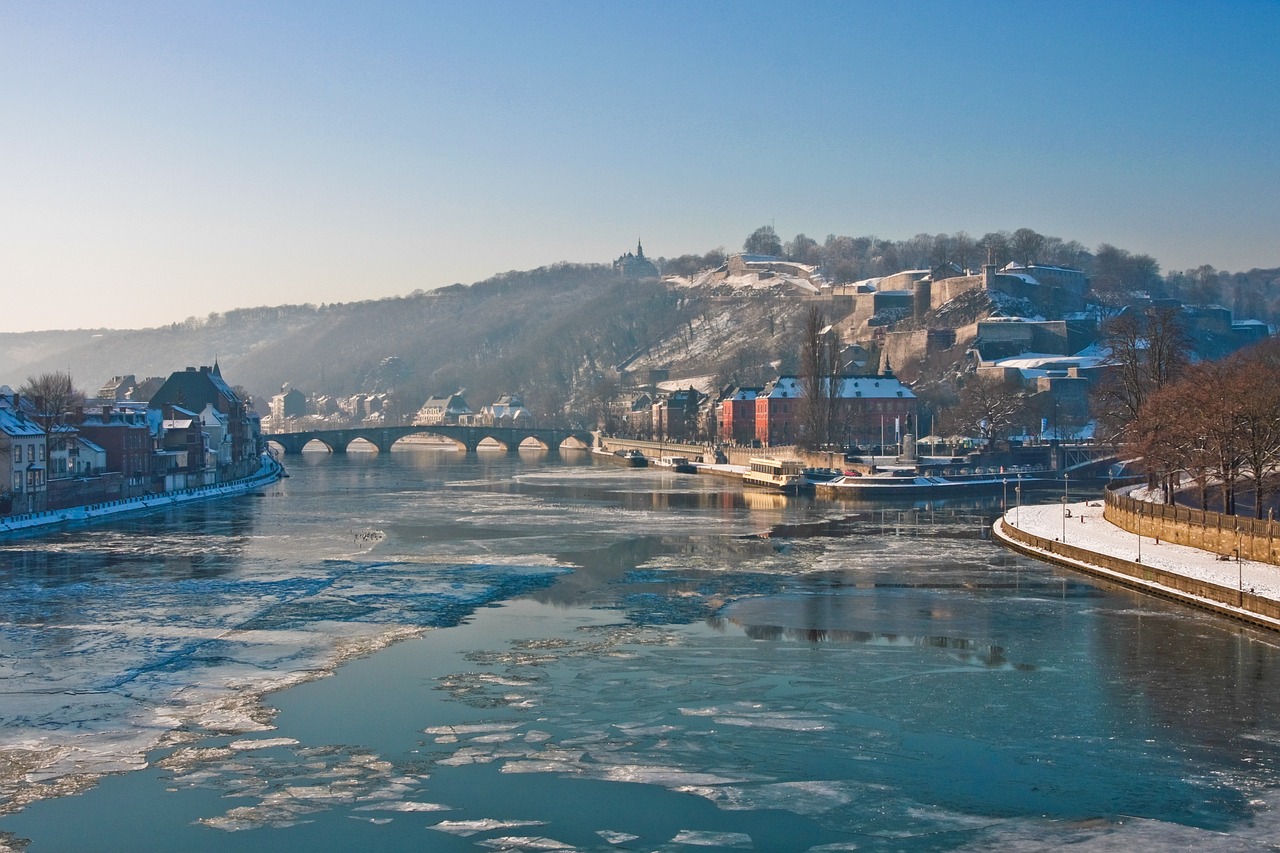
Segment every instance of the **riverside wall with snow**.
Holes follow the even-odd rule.
[[[1112,524],[1104,517],[1101,505],[1084,503],[1075,505],[1025,506],[1010,511],[993,525],[993,535],[1007,547],[1026,555],[1236,619],[1272,630],[1280,630],[1280,571],[1275,566],[1249,561],[1227,560],[1211,552],[1159,540],[1144,531],[1141,537]],[[1063,518],[1064,509],[1071,513]]]
[[[1167,542],[1193,547],[1221,555],[1280,565],[1280,522],[1236,516],[1173,505],[1158,504],[1134,498],[1125,493],[1127,489],[1108,489],[1105,499],[1105,516],[1108,521],[1132,533],[1155,537]]]
[[[38,533],[60,526],[91,522],[120,515],[151,511],[179,504],[242,494],[277,481],[286,475],[283,466],[276,459],[264,454],[258,471],[247,477],[229,482],[85,505],[31,513],[0,517],[0,538],[10,535]]]

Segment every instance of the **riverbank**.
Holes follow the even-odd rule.
[[[151,511],[181,504],[243,494],[278,481],[287,474],[279,460],[264,454],[258,471],[251,476],[230,482],[86,505],[4,517],[0,517],[0,538],[10,535],[36,533],[62,526],[87,523],[128,514]]]
[[[1037,559],[1094,575],[1129,587],[1272,630],[1280,631],[1280,568],[1263,563],[1228,558],[1193,547],[1172,544],[1150,536],[1138,536],[1105,520],[1103,501],[1012,507],[992,526],[995,537],[1008,548]]]

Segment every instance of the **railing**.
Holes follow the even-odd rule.
[[[1136,499],[1109,486],[1105,493],[1104,517],[1111,523],[1137,535],[1160,539],[1176,544],[1187,545],[1228,557],[1280,565],[1280,553],[1276,550],[1280,539],[1280,521],[1232,515],[1171,504],[1160,504]]]

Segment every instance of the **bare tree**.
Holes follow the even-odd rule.
[[[747,237],[743,245],[743,251],[750,254],[777,256],[782,255],[783,245],[772,225],[767,225],[759,227]]]
[[[1009,250],[1013,259],[1025,267],[1038,262],[1046,244],[1046,238],[1032,229],[1026,228],[1020,228],[1014,232],[1009,241]]]
[[[1234,369],[1224,389],[1226,394],[1238,400],[1239,449],[1242,467],[1253,481],[1255,518],[1262,518],[1265,499],[1276,492],[1277,484],[1273,475],[1280,464],[1280,343],[1272,339],[1233,357],[1229,362]]]
[[[802,396],[801,409],[802,430],[800,442],[803,446],[814,448],[832,443],[841,431],[837,422],[841,389],[842,360],[839,338],[829,325],[822,310],[813,305],[805,316],[804,336],[801,347],[798,389]]]
[[[958,231],[951,237],[952,260],[965,271],[971,268],[977,256],[977,245],[971,236],[964,231]]]
[[[47,434],[55,427],[65,423],[67,416],[75,406],[84,404],[85,394],[76,389],[69,372],[55,371],[28,377],[25,383],[18,389],[21,396],[34,404],[36,408],[35,417]]]
[[[952,412],[953,422],[958,426],[976,431],[985,441],[988,446],[1011,425],[1015,424],[1025,411],[1026,400],[1025,395],[1015,382],[993,377],[974,375],[968,379],[959,391],[957,403]]]
[[[815,265],[821,263],[821,248],[816,241],[800,232],[793,240],[788,242],[785,247],[785,255],[788,259],[799,263]]]
[[[1099,422],[1111,435],[1118,436],[1135,420],[1148,397],[1181,374],[1188,362],[1190,345],[1179,307],[1152,305],[1141,311],[1131,309],[1111,319],[1104,325],[1102,341],[1109,351],[1104,374],[1095,389],[1092,402]]]

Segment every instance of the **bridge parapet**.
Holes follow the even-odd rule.
[[[532,439],[549,452],[555,453],[566,440],[575,439],[590,447],[592,440],[591,434],[581,430],[442,425],[416,426],[354,428],[267,434],[264,438],[279,445],[286,454],[300,454],[310,441],[319,441],[335,454],[345,453],[354,440],[363,439],[374,445],[381,453],[389,452],[397,441],[410,435],[430,435],[449,439],[469,453],[476,452],[483,441],[491,439],[513,453],[518,452],[522,442]]]

